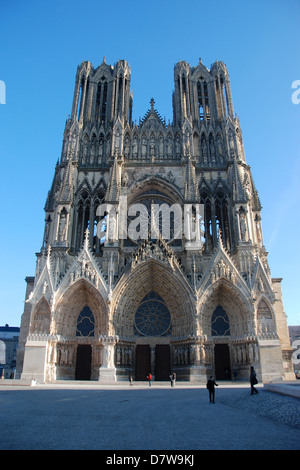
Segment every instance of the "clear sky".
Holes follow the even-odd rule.
[[[300,0],[154,0],[150,1],[54,0],[0,0],[0,80],[5,83],[6,104],[0,104],[1,213],[0,224],[0,325],[19,326],[25,298],[25,277],[35,274],[36,253],[41,248],[44,225],[44,206],[54,173],[55,164],[60,157],[64,127],[71,110],[77,65],[88,59],[95,67],[101,64],[104,56],[108,64],[114,65],[120,59],[126,59],[131,66],[131,88],[133,92],[133,117],[137,120],[146,113],[151,98],[155,98],[155,106],[161,116],[172,121],[173,67],[180,60],[185,60],[193,66],[197,65],[200,57],[208,69],[217,59],[225,62],[229,71],[235,113],[241,121],[247,162],[251,167],[254,180],[263,206],[262,217],[265,244],[273,277],[281,277],[285,309],[290,325],[300,324],[299,285],[300,252],[299,247],[300,217],[300,104],[292,103],[292,83],[300,78],[300,51],[299,46]]]

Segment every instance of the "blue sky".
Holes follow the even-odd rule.
[[[163,118],[172,120],[173,69],[178,60],[185,60],[193,66],[198,64],[199,56],[208,68],[217,60],[224,61],[229,71],[235,112],[241,120],[247,162],[251,167],[254,180],[263,206],[262,217],[265,244],[273,277],[281,277],[285,308],[289,324],[300,324],[298,268],[300,264],[299,248],[300,216],[300,105],[292,104],[292,83],[300,78],[299,42],[300,0],[228,0],[202,1],[186,0],[122,1],[34,0],[0,0],[0,79],[6,84],[6,104],[0,104],[1,213],[0,224],[0,325],[19,326],[24,304],[26,276],[35,275],[35,253],[40,250],[44,227],[44,203],[53,178],[55,164],[60,155],[65,122],[71,110],[76,70],[81,61],[88,60],[98,67],[105,55],[107,63],[114,65],[119,59],[126,59],[131,66],[131,88],[133,92],[133,117],[137,120],[146,113],[152,96],[155,100],[155,106]]]

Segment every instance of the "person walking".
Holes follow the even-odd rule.
[[[129,376],[129,383],[131,387],[132,385],[133,378],[131,374]]]
[[[151,387],[152,375],[149,371],[149,373],[147,377],[149,385],[149,387]]]
[[[209,392],[209,399],[210,403],[215,403],[215,386],[218,386],[214,380],[212,375],[209,379],[206,386]]]
[[[250,371],[250,379],[251,391],[251,395],[259,393],[258,390],[253,386],[256,385],[258,383],[255,370],[253,366],[251,366]]]

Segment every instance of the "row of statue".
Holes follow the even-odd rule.
[[[187,344],[172,347],[172,362],[174,366],[211,365],[214,357],[214,345],[206,344]],[[100,367],[103,365],[110,367],[115,365],[121,367],[132,367],[134,364],[134,346],[126,345],[119,345],[115,348],[105,348],[101,345],[93,346],[93,366]],[[75,367],[76,357],[76,345],[65,343],[52,343],[49,349],[49,363],[58,366]],[[233,344],[230,347],[230,353],[232,357],[232,363],[236,366],[243,366],[258,362],[258,347],[256,343],[250,342],[251,343]]]
[[[162,133],[157,137],[152,133],[150,137],[145,134],[139,135],[134,133],[132,137],[127,134],[124,139],[122,150],[121,147],[121,137],[119,132],[117,132],[113,145],[111,136],[106,139],[102,135],[98,140],[94,136],[90,141],[87,135],[80,142],[79,147],[78,158],[82,164],[101,164],[111,157],[116,150],[127,159],[140,159],[154,158],[162,160],[167,159],[180,159],[186,152],[186,145],[182,145],[182,138],[178,135],[174,136],[169,134],[165,137]],[[203,135],[200,141],[200,137],[196,135],[193,138],[195,156],[201,157],[202,164],[223,164],[225,160],[225,154],[223,140],[219,133],[216,139],[211,135],[207,138]],[[70,139],[70,145],[66,139],[63,149],[63,159],[67,159],[68,153],[73,157],[75,150],[74,139]],[[234,141],[230,140],[229,147],[231,152],[234,152]],[[190,141],[188,146],[190,149]]]

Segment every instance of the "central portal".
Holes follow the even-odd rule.
[[[145,381],[150,371],[154,375],[156,381],[162,381],[169,380],[170,372],[170,346],[166,344],[158,344],[153,347],[149,345],[136,345],[136,359],[135,376],[135,380],[140,381]]]
[[[136,311],[134,319],[134,333],[137,338],[135,372],[136,374],[136,380],[146,380],[150,371],[156,381],[162,381],[169,380],[170,372],[170,350],[169,341],[166,337],[170,337],[172,328],[171,321],[171,316],[167,306],[162,298],[155,292],[151,291],[144,297]]]

